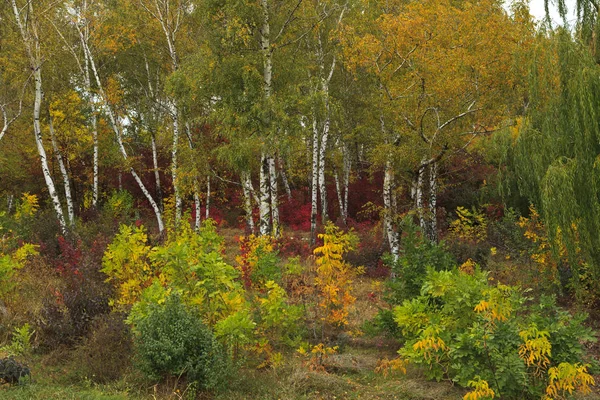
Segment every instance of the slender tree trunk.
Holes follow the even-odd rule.
[[[73,226],[75,222],[74,208],[73,204],[73,200],[71,190],[71,185],[69,175],[66,168],[63,157],[58,146],[54,129],[53,124],[52,118],[49,114],[49,127],[52,145],[55,157],[59,166],[60,171],[62,176],[66,202],[67,206],[67,214],[69,225]]]
[[[251,233],[254,233],[255,226],[254,225],[253,213],[251,187],[252,185],[251,180],[250,173],[246,171],[241,173],[241,182],[243,190],[244,196],[244,205],[245,209],[247,230]]]
[[[268,181],[269,173],[269,166],[268,159],[264,152],[261,156],[260,181],[260,196],[259,213],[260,217],[259,232],[260,235],[268,235],[270,232],[270,201],[269,203],[270,195],[270,186]]]
[[[151,142],[153,161],[153,169],[155,180],[156,190],[157,202],[161,211],[164,211],[162,189],[159,169],[158,158],[158,154],[156,140],[155,132],[151,132]]]
[[[206,203],[205,218],[208,219],[210,218],[210,212],[211,192],[211,179],[209,174],[207,177],[207,194]]]
[[[334,180],[336,188],[336,192],[338,201],[339,213],[341,219],[343,220],[344,205],[343,200],[343,195],[342,191],[341,184],[337,170],[335,171],[334,172]]]
[[[277,238],[280,237],[280,223],[278,203],[279,199],[278,198],[277,175],[275,159],[274,157],[269,157],[269,170],[270,192],[271,202],[272,224],[272,235]]]
[[[7,197],[7,214],[10,215],[12,211],[14,199],[14,195],[12,194],[8,194]]]
[[[318,177],[319,167],[318,169],[319,161],[319,134],[317,126],[316,116],[313,120],[313,136],[312,159],[311,195],[311,233],[310,240],[311,246],[314,246],[316,242],[317,220],[318,208]]]
[[[193,190],[195,213],[195,229],[198,233],[201,227],[201,206],[200,191],[200,187],[198,179],[197,174],[195,174],[193,182]],[[188,122],[185,125],[186,130],[185,130],[188,142],[189,149],[193,151],[194,147],[191,134],[191,130]]]
[[[349,186],[349,182],[352,165],[350,157],[347,150],[344,150],[344,164],[345,168],[344,169],[344,201],[343,220],[345,225],[347,223],[348,213]]]
[[[259,208],[261,216],[259,233],[262,235],[268,234],[279,235],[279,215],[277,197],[273,195],[276,194],[276,175],[272,176],[271,172],[274,168],[275,158],[264,149],[261,155],[260,188],[260,199],[261,203]],[[264,96],[268,103],[272,93],[272,79],[273,75],[272,54],[273,50],[271,45],[270,30],[270,16],[268,0],[260,0],[263,16],[263,23],[260,32],[260,39],[261,51],[263,58],[263,88]],[[270,115],[266,117],[265,126],[270,130],[272,122]],[[271,217],[272,223],[268,222]]]
[[[280,158],[278,156],[279,169],[280,173],[284,186],[288,200],[292,201],[292,195],[291,190],[288,179],[287,180],[287,175],[285,171],[284,164]]]
[[[182,199],[180,194],[178,178],[178,152],[179,130],[179,111],[174,100],[169,100],[169,107],[172,115],[173,123],[173,139],[171,153],[171,167],[173,186],[175,201],[175,225],[177,227],[181,219],[182,211]]]
[[[398,258],[399,254],[399,233],[394,225],[393,219],[395,211],[393,207],[393,202],[394,172],[391,160],[386,161],[383,186],[384,214],[384,222],[386,234],[390,248],[390,252],[395,262]]]
[[[427,230],[427,226],[426,222],[424,206],[424,196],[425,170],[425,166],[421,165],[418,170],[417,175],[415,191],[415,206],[419,220],[419,224],[424,234],[426,234]],[[422,161],[425,162],[425,159]]]
[[[437,182],[438,170],[438,166],[437,162],[432,162],[429,166],[429,202],[428,206],[429,210],[429,218],[428,235],[429,239],[433,242],[438,242],[437,223],[437,196],[438,186]]]
[[[29,59],[33,73],[35,88],[35,94],[33,114],[33,123],[36,145],[40,159],[43,174],[45,181],[59,224],[61,230],[64,235],[67,231],[67,227],[64,216],[61,203],[48,165],[46,152],[43,145],[40,117],[43,93],[42,86],[42,75],[41,73],[42,61],[39,38],[35,23],[33,12],[33,6],[32,2],[28,2],[28,14],[25,22],[22,17],[21,11],[17,5],[15,0],[11,0],[13,10],[16,22],[19,28]],[[31,33],[28,29],[32,29]]]

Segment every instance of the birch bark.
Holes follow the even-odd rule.
[[[40,40],[34,19],[33,10],[33,2],[29,1],[27,4],[28,12],[27,18],[24,19],[21,13],[21,9],[17,6],[16,0],[11,0],[14,16],[22,38],[33,72],[35,88],[35,95],[33,113],[33,125],[36,145],[40,159],[43,175],[59,224],[61,230],[64,235],[67,231],[67,228],[60,199],[59,197],[48,165],[46,152],[44,148],[43,143],[40,120],[41,106],[43,96],[42,83],[42,59],[40,45]]]
[[[56,140],[56,136],[53,124],[52,118],[49,114],[49,128],[51,140],[52,145],[55,157],[59,166],[60,171],[62,176],[66,202],[67,208],[68,223],[72,226],[74,225],[75,221],[73,201],[71,190],[70,178],[66,168],[62,154],[59,148]]]
[[[241,173],[241,182],[243,190],[244,196],[244,206],[246,217],[246,221],[247,229],[250,233],[254,233],[255,226],[254,225],[253,213],[251,187],[252,185],[251,180],[250,173],[246,171]]]

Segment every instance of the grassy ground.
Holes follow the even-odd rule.
[[[310,371],[304,366],[299,358],[292,357],[288,363],[276,370],[263,371],[251,370],[243,370],[230,380],[226,388],[218,393],[198,395],[200,399],[247,400],[272,399],[342,399],[455,400],[461,399],[465,392],[446,383],[434,383],[425,381],[416,375],[384,377],[372,372],[380,355],[376,351],[350,347],[345,353],[332,358],[327,365],[335,371],[327,373]],[[148,385],[131,376],[110,385],[96,385],[89,383],[68,384],[68,377],[56,375],[60,367],[43,365],[39,359],[32,364],[33,370],[39,370],[32,382],[18,387],[0,387],[0,400],[30,400],[97,399],[101,400],[140,399],[174,400],[195,398],[194,394],[184,383],[170,382],[158,386]]]
[[[327,372],[313,372],[305,364],[307,360],[298,354],[292,353],[286,355],[284,365],[274,370],[243,369],[237,372],[219,393],[197,394],[183,382],[175,380],[157,385],[146,381],[134,371],[127,372],[119,381],[104,385],[98,385],[84,378],[77,368],[77,364],[69,349],[62,349],[43,356],[33,356],[26,360],[33,373],[33,379],[18,387],[0,386],[0,400],[118,400],[122,399],[139,400],[145,399],[166,400],[218,399],[227,400],[308,400],[351,399],[444,400],[461,400],[466,391],[447,382],[428,382],[418,372],[409,370],[407,375],[391,375],[386,377],[374,372],[379,360],[385,357],[390,358],[395,357],[398,344],[393,340],[382,338],[359,337],[351,339],[342,352],[329,358],[326,363]],[[350,330],[356,331],[377,313],[381,300],[382,281],[362,277],[355,282],[356,310],[352,316]],[[230,229],[220,233],[224,235],[227,249],[226,260],[234,264],[238,249],[236,238],[242,231]],[[581,399],[590,400],[600,400],[600,395],[593,394]]]

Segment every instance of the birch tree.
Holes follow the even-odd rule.
[[[509,108],[495,100],[504,96],[510,99],[516,83],[511,69],[516,43],[527,34],[495,1],[485,1],[463,8],[445,1],[427,1],[406,4],[390,2],[376,18],[373,33],[349,29],[344,36],[349,61],[370,71],[376,77],[380,96],[380,124],[382,141],[379,162],[385,166],[384,193],[385,214],[393,215],[393,189],[396,179],[393,172],[400,166],[411,171],[414,208],[423,231],[433,241],[437,240],[437,204],[440,165],[448,155],[467,149],[475,137],[493,131],[499,122],[509,114]],[[394,254],[397,240],[390,217],[385,217],[387,235]]]
[[[95,56],[89,43],[85,39],[83,28],[87,25],[86,16],[81,14],[77,9],[73,10],[75,19],[73,26],[76,30],[80,39],[80,43],[88,61],[93,79],[96,85],[96,95],[103,111],[106,115],[110,126],[114,134],[120,154],[125,162],[129,161],[129,155],[124,144],[122,123],[120,118],[115,111],[110,101],[99,73]],[[154,198],[143,182],[140,176],[134,167],[130,165],[129,170],[131,174],[149,203],[155,214],[159,231],[162,234],[164,230],[164,225],[161,210]]]
[[[33,127],[36,145],[46,186],[55,211],[60,228],[64,235],[67,230],[67,225],[65,220],[61,201],[57,192],[54,181],[49,168],[47,156],[44,146],[43,141],[41,122],[41,112],[43,97],[42,75],[43,59],[43,55],[41,49],[42,32],[39,26],[39,20],[40,16],[34,13],[34,9],[33,2],[29,1],[22,5],[17,3],[17,0],[5,0],[10,1],[16,24],[19,30],[23,44],[24,49],[28,57],[33,76],[34,84],[33,123]]]

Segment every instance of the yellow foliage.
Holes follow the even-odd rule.
[[[408,361],[401,358],[397,358],[390,360],[387,358],[380,359],[375,369],[375,373],[381,373],[386,378],[391,372],[398,371],[403,374],[407,374],[407,369]]]
[[[540,375],[550,364],[551,349],[552,345],[548,339],[550,332],[537,330],[537,326],[533,325],[528,329],[520,332],[519,334],[524,342],[519,348],[519,356],[526,362],[527,366],[536,366],[536,375]]]
[[[543,400],[565,399],[567,392],[570,396],[575,391],[586,394],[591,392],[591,386],[595,386],[595,380],[587,371],[587,366],[579,364],[561,363],[557,367],[553,367],[548,370],[549,383],[546,389],[546,394]]]
[[[459,206],[456,210],[457,216],[458,218],[451,223],[449,228],[452,233],[461,239],[478,243],[487,239],[487,221],[485,217],[482,213],[475,211],[471,211]]]
[[[481,314],[489,321],[493,324],[496,321],[507,321],[512,313],[512,307],[509,300],[504,295],[503,291],[504,285],[498,285],[497,288],[494,288],[486,292],[487,299],[482,300],[475,306],[474,311]]]
[[[313,250],[316,256],[317,272],[315,283],[320,292],[320,298],[319,306],[324,312],[323,320],[335,326],[340,327],[348,324],[348,317],[350,308],[354,303],[356,299],[351,293],[353,279],[357,273],[343,259],[343,255],[353,249],[356,238],[352,233],[344,233],[332,224],[326,226],[326,233],[318,236],[324,240],[324,245]]]
[[[39,207],[39,201],[37,195],[26,192],[22,194],[20,205],[16,208],[15,217],[17,221],[24,217],[30,217],[34,215],[38,211]]]
[[[460,271],[464,273],[469,275],[473,275],[475,271],[475,267],[478,265],[471,259],[468,259],[467,261],[462,264],[459,268]]]
[[[463,398],[463,400],[486,400],[495,398],[495,394],[494,390],[490,388],[488,382],[477,377],[476,380],[470,381],[468,382],[468,386],[473,388],[474,390],[466,394]]]

